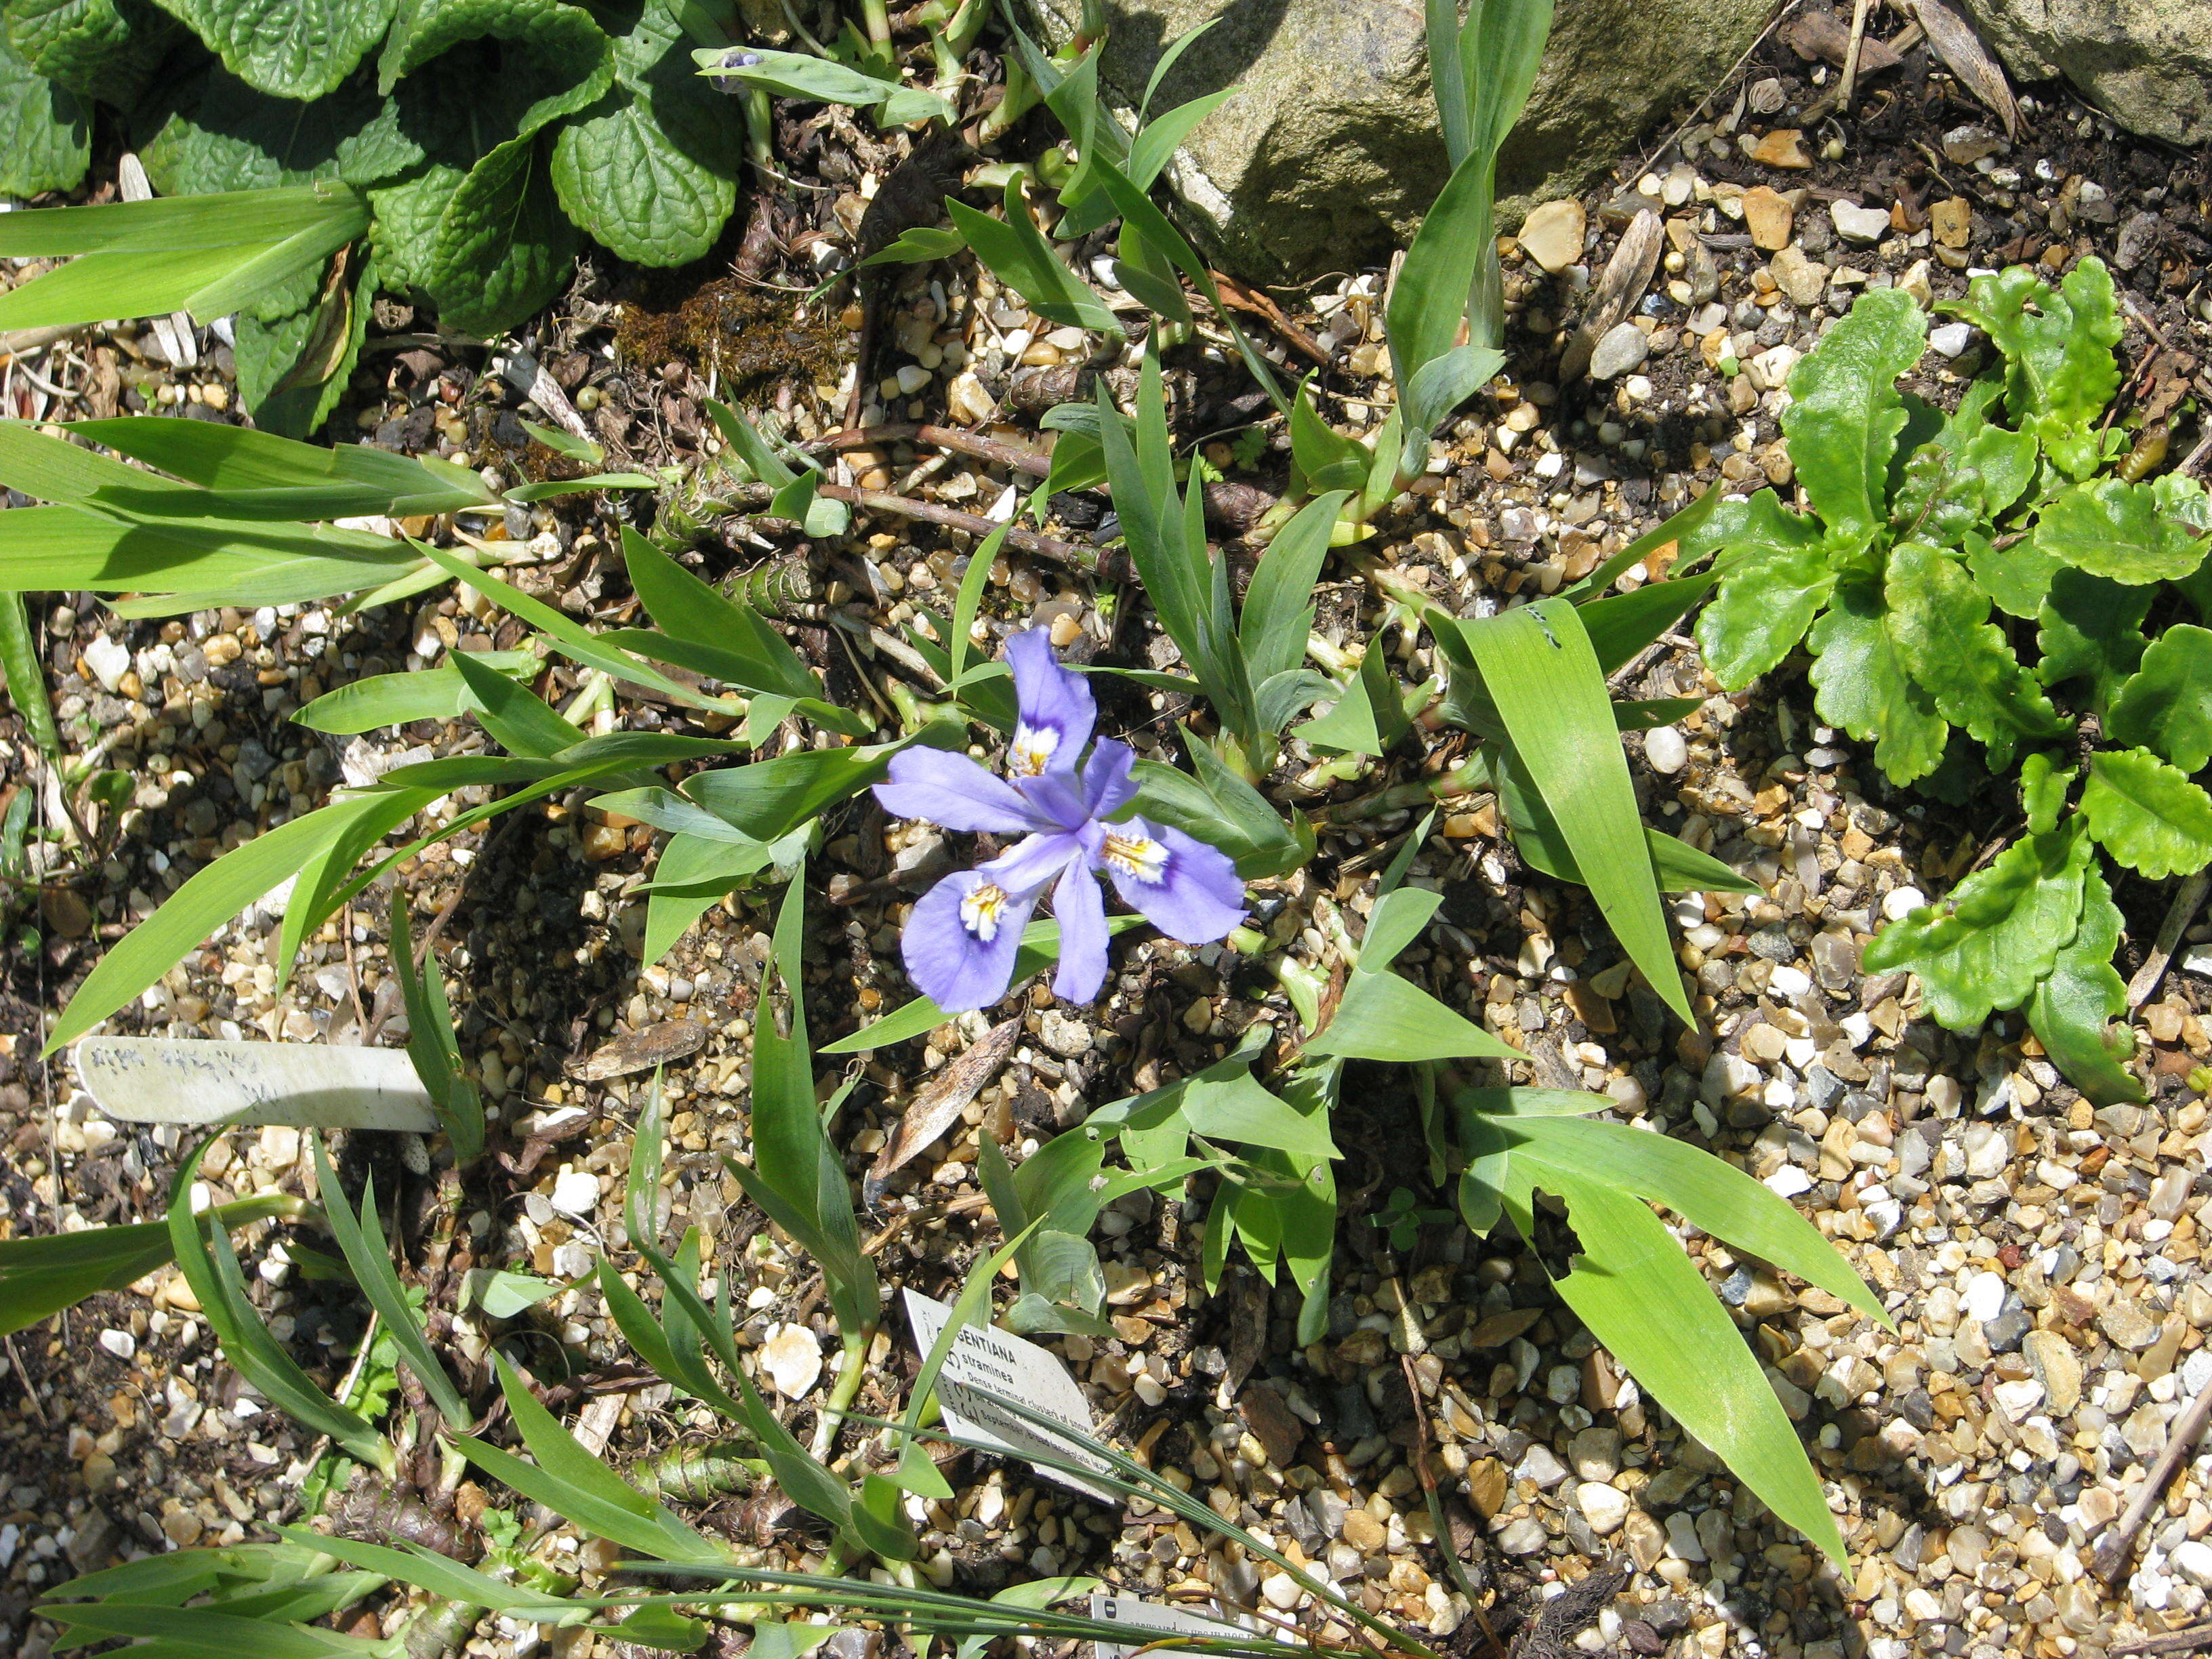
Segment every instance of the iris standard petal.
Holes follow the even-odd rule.
[[[890,759],[889,781],[874,786],[875,797],[892,817],[925,820],[952,830],[1017,834],[1050,827],[1042,814],[1012,786],[968,757],[925,746],[903,750]]]
[[[1017,724],[1006,763],[1009,775],[1017,779],[1037,777],[1049,771],[1073,772],[1096,723],[1096,700],[1084,677],[1059,665],[1046,628],[1036,628],[1009,639],[1003,654],[1016,683]]]
[[[1089,1004],[1097,997],[1108,971],[1108,938],[1103,896],[1096,878],[1083,862],[1070,862],[1054,889],[1054,913],[1060,929],[1060,959],[1053,983],[1054,993],[1061,1000],[1078,1004]]]
[[[994,858],[976,867],[979,874],[1012,892],[1035,896],[1057,878],[1063,868],[1072,862],[1088,865],[1084,842],[1079,835],[1054,832],[1030,835]]]
[[[1089,815],[1097,819],[1110,818],[1134,799],[1137,791],[1131,776],[1136,756],[1132,746],[1116,740],[1102,738],[1095,744],[1082,772],[1082,786]]]
[[[1243,886],[1229,856],[1179,830],[1136,817],[1107,827],[1098,860],[1122,899],[1171,938],[1193,945],[1225,938],[1244,918]]]
[[[981,869],[955,872],[937,883],[915,904],[902,937],[902,955],[909,980],[949,1014],[988,1007],[1001,1000],[1008,989],[1022,932],[1035,906],[1037,891],[1013,892],[998,884]]]

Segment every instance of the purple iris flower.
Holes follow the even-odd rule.
[[[893,816],[927,820],[950,830],[1023,836],[998,858],[943,878],[915,904],[902,940],[910,980],[948,1013],[994,1005],[1009,988],[1021,933],[1039,899],[1049,886],[1062,937],[1054,991],[1069,1002],[1090,1002],[1100,993],[1109,965],[1103,899],[1092,873],[1103,871],[1123,900],[1170,937],[1193,945],[1222,939],[1243,919],[1243,885],[1225,854],[1178,830],[1131,816],[1113,821],[1134,798],[1133,749],[1114,739],[1099,739],[1078,767],[1097,720],[1093,696],[1083,677],[1057,665],[1046,629],[1036,629],[1010,639],[1004,653],[1016,684],[1018,719],[1003,780],[965,756],[924,747],[904,750],[890,760],[889,781],[875,786],[875,795]]]

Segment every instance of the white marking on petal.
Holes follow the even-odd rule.
[[[1053,727],[1034,728],[1025,724],[1018,724],[1008,755],[1008,771],[1016,778],[1041,776],[1060,744],[1060,732]]]
[[[1105,836],[1101,853],[1102,860],[1116,871],[1149,885],[1157,885],[1163,880],[1170,851],[1163,842],[1148,836],[1117,834],[1110,831]]]
[[[994,940],[1010,896],[1005,890],[994,884],[986,883],[966,896],[960,904],[959,915],[964,929],[981,943],[988,944]]]

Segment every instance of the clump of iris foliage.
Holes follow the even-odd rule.
[[[1621,732],[1666,724],[1693,705],[1614,700],[1607,681],[1718,587],[1699,627],[1707,656],[1730,684],[1774,668],[1809,626],[1824,715],[1902,781],[1930,773],[1955,725],[2002,764],[2024,754],[2030,835],[1954,898],[1893,927],[1876,949],[1920,972],[1939,1017],[1972,1023],[1994,1006],[2028,1009],[2045,1043],[2089,1088],[2119,1093],[2103,1045],[2116,921],[2092,843],[2145,874],[2205,860],[2188,839],[2203,794],[2197,634],[2177,623],[2142,636],[2148,584],[2203,582],[2202,497],[2163,480],[2104,477],[2110,290],[2082,270],[2054,297],[2022,272],[1977,280],[1966,308],[2008,361],[1945,416],[1897,392],[1923,325],[1895,296],[1874,295],[1808,359],[1786,429],[1814,516],[1709,493],[1558,594],[1471,619],[1393,594],[1401,637],[1425,632],[1433,679],[1406,684],[1379,636],[1346,653],[1313,635],[1313,594],[1331,556],[1407,509],[1433,430],[1499,370],[1502,300],[1491,211],[1496,152],[1526,100],[1550,22],[1545,0],[1429,5],[1432,67],[1450,179],[1406,253],[1385,312],[1396,396],[1383,427],[1363,439],[1335,431],[1239,328],[1205,260],[1149,195],[1177,143],[1224,94],[1125,124],[1100,93],[1102,17],[1048,53],[1006,19],[1003,112],[1042,102],[1064,137],[1049,163],[1005,170],[997,215],[949,201],[950,230],[908,231],[882,256],[927,263],[963,250],[1035,310],[1121,347],[1118,315],[1056,245],[1114,228],[1112,270],[1148,313],[1133,414],[1106,390],[1053,411],[1050,473],[1034,496],[1109,489],[1146,605],[1179,659],[1166,669],[1091,665],[1188,701],[1183,761],[1095,737],[1092,691],[1039,634],[1016,632],[1002,660],[975,644],[1001,527],[962,567],[950,609],[910,624],[917,667],[880,719],[831,701],[817,673],[745,594],[693,572],[681,538],[623,532],[635,625],[596,629],[532,596],[498,572],[496,543],[459,550],[336,526],[439,514],[462,526],[531,495],[367,447],[318,447],[264,430],[140,418],[78,424],[77,441],[0,425],[0,480],[46,504],[0,514],[0,652],[50,765],[67,774],[19,594],[85,588],[127,617],[335,601],[358,609],[413,598],[450,580],[521,623],[514,650],[366,680],[319,698],[296,717],[325,732],[356,734],[427,717],[477,720],[498,750],[408,766],[274,827],[188,878],[116,943],[54,1024],[58,1048],[123,1009],[270,888],[292,882],[274,962],[403,861],[496,815],[552,796],[587,796],[663,832],[643,949],[657,958],[719,897],[781,889],[761,1017],[754,1023],[750,1159],[728,1174],[821,1272],[844,1352],[810,1443],[779,1420],[751,1382],[737,1343],[725,1266],[694,1230],[666,1243],[659,1109],[641,1117],[629,1166],[625,1239],[594,1270],[608,1314],[643,1364],[724,1422],[725,1442],[671,1465],[615,1471],[565,1431],[502,1352],[496,1382],[523,1454],[471,1433],[489,1401],[465,1394],[428,1335],[372,1189],[347,1194],[318,1147],[320,1200],[254,1199],[194,1216],[186,1159],[167,1221],[0,1245],[0,1329],[117,1288],[174,1259],[228,1358],[331,1450],[311,1496],[338,1494],[353,1471],[435,1470],[448,1490],[470,1466],[512,1494],[463,1554],[289,1529],[280,1543],[185,1552],[74,1582],[49,1610],[82,1638],[284,1626],[289,1651],[435,1652],[487,1612],[690,1651],[722,1621],[802,1651],[808,1609],[943,1636],[964,1656],[995,1634],[1101,1634],[1085,1616],[1058,1610],[1085,1579],[1022,1585],[988,1601],[940,1592],[916,1577],[920,1505],[951,1494],[925,1444],[953,1332],[989,1316],[994,1280],[1011,1267],[1018,1294],[1000,1317],[1032,1334],[1101,1329],[1103,1279],[1088,1237],[1103,1205],[1142,1188],[1208,1203],[1204,1277],[1241,1254],[1323,1330],[1338,1221],[1331,1115],[1353,1060],[1389,1071],[1417,1117],[1429,1182],[1476,1233],[1534,1237],[1546,1211],[1576,1240],[1565,1262],[1538,1261],[1643,1389],[1785,1522],[1840,1561],[1828,1500],[1753,1352],[1659,1212],[1887,1322],[1869,1290],[1802,1216],[1712,1154],[1607,1118],[1608,1098],[1502,1081],[1525,1055],[1393,969],[1443,896],[1409,877],[1433,817],[1415,819],[1357,934],[1340,915],[1333,987],[1290,949],[1307,919],[1248,917],[1245,884],[1285,876],[1316,855],[1316,827],[1274,781],[1295,743],[1338,780],[1377,783],[1375,811],[1492,791],[1522,858],[1586,889],[1636,969],[1686,1025],[1698,1012],[1675,965],[1662,891],[1749,891],[1736,873],[1637,812]],[[887,124],[941,118],[903,76],[881,10],[789,54],[708,6],[420,0],[326,15],[343,52],[289,55],[238,20],[316,9],[5,0],[13,106],[48,120],[46,184],[68,184],[84,134],[48,21],[199,53],[197,76],[165,82],[155,182],[182,193],[0,218],[0,252],[79,256],[0,301],[0,325],[185,309],[234,315],[264,409],[295,393],[304,431],[343,379],[379,283],[428,295],[449,325],[510,325],[551,297],[580,229],[629,258],[687,258],[729,213],[743,128],[763,136],[760,92],[869,105]],[[907,1043],[1048,970],[1059,994],[1094,998],[1128,929],[1248,955],[1280,984],[1290,1012],[1202,1071],[1097,1110],[1010,1168],[987,1137],[977,1169],[1004,1243],[978,1264],[896,1422],[850,1411],[884,1316],[836,1133],[844,1093],[822,1099],[800,988],[808,881],[829,820],[871,789],[896,814],[1018,839],[913,908],[903,945],[918,995],[818,1058]],[[1255,537],[1266,549],[1240,598],[1206,537],[1201,480],[1169,432],[1163,359],[1195,336],[1203,308],[1227,332],[1288,434],[1291,487]],[[259,1322],[230,1232],[277,1219],[321,1228],[377,1316],[343,1398],[318,1387]],[[755,412],[716,406],[726,447],[684,479],[588,471],[562,489],[670,490],[718,514],[834,538],[848,527],[817,461]],[[1084,1437],[1065,1438],[1067,1465],[1289,1571],[1337,1621],[1408,1655],[1429,1652],[1135,1461]],[[745,1565],[685,1510],[731,1486],[769,1480],[830,1529],[820,1571],[801,1577]],[[483,1117],[434,971],[418,969],[394,908],[417,1070],[447,1127],[458,1183],[484,1143]],[[618,1589],[580,1584],[520,1513],[524,1499],[632,1559]],[[2115,744],[2069,811],[2063,733],[2040,688],[2073,686]],[[392,1586],[422,1593],[413,1624],[386,1638],[342,1637],[314,1622]],[[925,6],[929,70],[949,90],[982,8]],[[623,731],[618,687],[644,686],[715,735]],[[471,1316],[495,1328],[556,1289],[516,1273],[471,1290]],[[463,139],[442,78],[517,59]],[[461,788],[490,797],[394,848],[386,844]],[[2031,681],[1990,605],[2034,625],[2041,654]],[[687,172],[684,122],[724,124],[714,162]],[[532,688],[553,658],[581,689],[551,706]],[[1422,764],[1437,728],[1465,733],[1465,758]],[[652,184],[597,203],[591,182],[608,167]],[[1613,585],[1669,542],[1669,579]],[[404,1372],[430,1409],[390,1412]],[[593,446],[541,434],[586,470]],[[478,234],[493,219],[525,228],[511,246]],[[1108,916],[1097,874],[1137,915]]]

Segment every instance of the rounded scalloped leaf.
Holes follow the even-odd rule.
[[[2128,483],[2114,477],[2079,484],[2059,495],[2045,508],[2032,534],[2036,550],[2075,568],[2129,586],[2187,577],[2212,553],[2212,513],[2203,486],[2178,474],[2166,474],[2148,483]]]
[[[1731,570],[1699,617],[1695,635],[1708,666],[1724,688],[1736,691],[1778,665],[1799,641],[1834,588],[1835,576],[1825,548],[1817,544],[1762,551]]]
[[[159,0],[163,8],[191,28],[232,72],[256,89],[278,97],[303,100],[321,98],[340,86],[391,25],[398,0]]]
[[[125,108],[135,101],[175,31],[175,24],[145,0],[9,0],[4,7],[7,44],[40,75],[82,98],[99,98]]]
[[[2093,757],[2080,806],[2094,838],[2121,862],[2151,879],[2197,872],[2212,864],[2212,797],[2180,771],[2144,749],[2100,753]]]
[[[1872,974],[1906,969],[1920,976],[1925,1011],[1948,1029],[1964,1031],[1978,1026],[1994,1011],[2016,1008],[2032,994],[2076,931],[2081,905],[2082,876],[2094,853],[2089,839],[2071,825],[2054,832],[2023,837],[1966,879],[1942,903],[1921,907],[1885,927],[1864,948],[1863,966]]]
[[[542,147],[534,139],[517,138],[498,146],[461,180],[440,216],[434,238],[418,278],[438,306],[441,323],[484,337],[515,326],[556,296],[572,272],[576,245],[574,231],[554,196]]]
[[[1905,544],[1891,552],[1885,589],[1889,629],[1915,680],[1929,690],[1941,714],[1989,748],[1995,768],[2007,768],[2019,740],[2057,738],[2066,731],[2048,699],[2016,659],[2005,634],[1988,621],[1991,604],[1959,561],[1924,544]]]
[[[1934,770],[1942,761],[1950,731],[1929,693],[1912,677],[1892,630],[1881,586],[1860,574],[1839,579],[1828,610],[1813,625],[1807,641],[1816,659],[1809,675],[1816,690],[1816,707],[1823,720],[1863,741],[1875,741],[1876,762],[1893,783],[1908,783]]]
[[[2143,653],[2137,672],[2122,685],[2113,698],[2105,720],[2107,734],[2116,742],[2153,749],[2185,773],[2198,773],[2212,758],[2212,631],[2192,624],[2179,624],[2168,628]]]
[[[1899,289],[1886,289],[1866,292],[1791,371],[1787,383],[1791,402],[1781,418],[1798,482],[1829,532],[1863,546],[1884,523],[1888,467],[1908,411],[1894,382],[1917,362],[1926,345],[1926,318],[1916,303]]]
[[[606,92],[613,79],[611,41],[588,12],[559,0],[423,0],[404,41],[396,71],[405,77],[454,48],[479,41],[500,41],[510,46],[495,77],[481,91],[484,102],[475,106],[498,139],[529,136],[557,117],[585,109]]]

